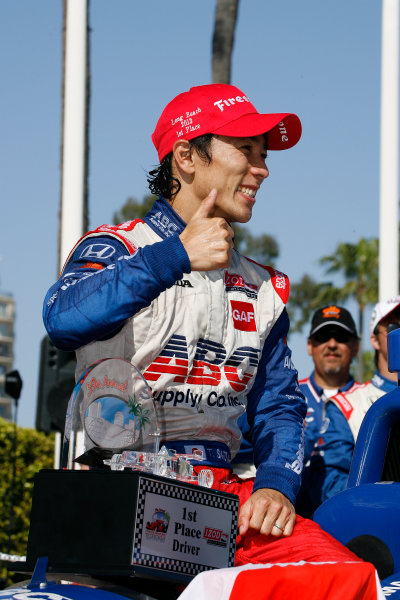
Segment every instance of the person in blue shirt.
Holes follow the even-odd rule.
[[[310,449],[317,427],[315,420],[307,423],[306,434],[306,458],[301,489],[296,502],[296,511],[303,516],[310,516],[323,501],[346,488],[354,447],[363,418],[370,407],[380,397],[396,388],[397,384],[397,373],[391,373],[388,369],[387,344],[387,333],[391,328],[400,326],[400,296],[394,297],[377,303],[372,313],[370,328],[370,341],[375,353],[376,372],[371,380],[363,384],[348,381],[349,389],[344,388],[326,401],[323,416],[320,435],[309,456]],[[300,385],[308,400],[305,387],[307,380],[303,380]],[[308,386],[309,392],[313,388]]]
[[[351,459],[354,441],[349,427],[339,408],[328,400],[341,392],[348,392],[359,386],[350,373],[351,362],[356,357],[359,347],[359,339],[355,323],[349,311],[340,306],[330,305],[318,309],[313,316],[307,345],[308,353],[313,359],[314,369],[310,376],[299,381],[300,387],[307,400],[307,410],[305,436],[305,465],[302,477],[302,486],[297,500],[296,509],[299,514],[310,516],[321,502],[343,488],[346,482]],[[333,438],[340,441],[333,456],[326,452],[326,440]],[[331,458],[333,464],[328,463]],[[340,469],[341,464],[345,469]]]

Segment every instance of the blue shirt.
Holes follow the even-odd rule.
[[[327,499],[346,488],[355,444],[354,439],[346,418],[339,408],[328,399],[325,403],[322,398],[323,390],[316,383],[313,374],[308,378],[300,382],[300,387],[306,397],[308,404],[308,410],[306,420],[305,465],[302,476],[302,483],[296,504],[296,510],[301,516],[310,517],[319,505]],[[377,372],[370,382],[375,386],[385,392],[390,391],[396,387],[396,382],[387,379]],[[352,377],[338,392],[349,392],[356,383]]]

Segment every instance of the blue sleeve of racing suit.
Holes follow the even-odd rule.
[[[110,336],[121,327],[126,320],[151,303],[161,292],[170,287],[186,273],[191,273],[190,261],[178,235],[138,249],[133,255],[128,255],[124,245],[113,237],[87,237],[78,245],[65,268],[61,277],[50,289],[45,298],[43,309],[43,320],[50,338],[57,347],[64,350],[73,350],[92,341]],[[104,246],[99,260],[92,258],[93,263],[88,263],[89,248],[95,243],[97,248]]]
[[[291,360],[291,352],[285,341],[289,328],[289,319],[285,309],[274,326],[265,343],[254,385],[248,395],[248,420],[253,429],[253,439],[254,456],[257,472],[253,491],[262,488],[271,488],[280,491],[294,504],[296,496],[300,487],[304,448],[304,420],[306,413],[306,403],[298,385],[297,373]]]

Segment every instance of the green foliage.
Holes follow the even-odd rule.
[[[290,295],[287,307],[291,323],[290,332],[301,332],[304,326],[310,324],[312,315],[319,307],[333,303],[337,303],[340,296],[340,289],[335,287],[329,282],[317,283],[310,275],[304,274],[300,281],[291,285]]]
[[[375,304],[378,300],[379,245],[378,239],[374,238],[370,239],[361,238],[356,244],[339,243],[333,255],[322,257],[320,263],[326,266],[328,273],[340,273],[344,276],[346,281],[341,290],[339,301],[344,302],[351,298],[355,300],[358,306],[358,333],[362,335],[364,324],[364,312],[366,305]],[[358,357],[357,379],[361,382],[365,379],[362,344]]]
[[[13,453],[14,425],[0,418],[0,496],[3,500],[0,504],[0,552],[25,556],[28,537],[33,479],[36,472],[44,468],[52,468],[54,461],[54,437],[29,429],[16,427],[16,442],[15,483],[12,496],[11,486],[13,473]],[[0,586],[11,583],[13,579],[7,574],[5,564],[0,561]],[[10,532],[10,503],[13,499],[13,525]]]
[[[154,202],[158,197],[150,194],[145,196],[141,202],[138,201],[133,197],[128,198],[122,208],[113,215],[113,221],[114,225],[115,225],[139,218],[143,218],[145,215],[151,208]]]
[[[235,236],[235,247],[243,254],[264,265],[274,266],[274,260],[279,256],[279,247],[277,241],[271,236],[267,234],[262,234],[258,236],[253,236],[246,227],[236,224],[232,224]]]
[[[288,306],[292,324],[292,331],[301,331],[306,323],[310,321],[312,314],[317,308],[331,303],[344,304],[350,299],[355,300],[358,306],[358,331],[361,335],[363,331],[365,306],[378,302],[378,293],[379,243],[377,238],[368,239],[362,238],[355,244],[345,243],[339,243],[333,254],[322,257],[319,262],[325,269],[327,274],[337,273],[342,275],[346,281],[342,287],[336,287],[329,283],[316,283],[309,275],[304,275],[300,282],[292,285],[291,294]],[[362,347],[360,347],[357,372],[357,379],[362,382],[367,374],[364,370],[364,360],[359,359],[364,356]],[[370,369],[367,363],[365,367],[369,373]]]
[[[375,350],[372,349],[367,351],[363,352],[362,356],[363,360],[363,365],[364,381],[370,381],[372,378],[376,370],[376,367],[374,359],[375,355]]]
[[[327,273],[341,273],[345,278],[346,282],[341,291],[339,300],[345,301],[352,297],[362,309],[369,304],[375,304],[378,300],[378,278],[379,260],[378,256],[379,246],[378,239],[374,238],[370,239],[361,238],[356,244],[344,243],[339,243],[335,251],[332,255],[321,257],[320,264],[326,266]]]
[[[301,331],[305,324],[309,323],[312,314],[317,308],[331,303],[342,304],[352,298],[358,303],[359,311],[358,328],[361,333],[364,325],[362,320],[364,308],[370,304],[375,304],[378,300],[378,242],[376,238],[369,239],[361,238],[356,244],[344,243],[339,243],[332,255],[323,256],[319,262],[326,270],[326,274],[337,273],[341,274],[345,280],[345,285],[337,287],[328,282],[318,283],[306,273],[298,283],[294,283],[291,287],[291,294],[288,305],[291,316],[293,331]]]

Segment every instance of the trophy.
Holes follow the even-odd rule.
[[[213,482],[213,475],[211,469],[202,469],[199,475],[195,475],[191,461],[204,461],[202,450],[196,450],[191,454],[179,454],[160,446],[160,427],[156,406],[151,389],[142,375],[129,361],[121,359],[104,359],[89,367],[80,378],[72,393],[67,410],[64,438],[62,463],[65,468],[109,467],[111,470],[122,471],[126,469],[156,474],[166,478],[189,482],[195,482],[202,486],[211,487]]]
[[[61,469],[44,469],[36,474],[32,500],[31,520],[27,550],[27,563],[30,569],[41,556],[49,556],[48,568],[55,573],[79,573],[96,576],[137,576],[170,580],[185,583],[199,572],[213,568],[222,568],[234,565],[239,497],[224,491],[211,489],[214,477],[210,469],[202,467],[196,475],[191,461],[198,465],[204,460],[202,451],[194,448],[191,454],[177,454],[161,444],[163,427],[151,389],[142,375],[130,362],[122,359],[104,359],[90,366],[80,378],[72,393],[67,409]]]

